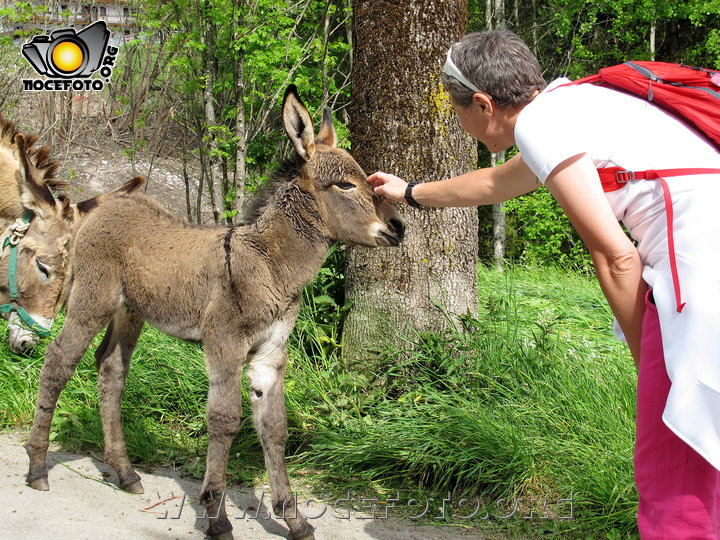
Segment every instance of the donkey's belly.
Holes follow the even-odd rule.
[[[202,334],[200,328],[197,326],[184,325],[178,321],[166,322],[148,319],[148,322],[153,326],[165,333],[174,337],[181,339],[198,342],[202,341]]]
[[[202,334],[198,319],[194,314],[185,313],[181,313],[177,311],[169,313],[152,309],[153,304],[140,306],[137,304],[129,303],[129,305],[141,315],[143,319],[156,328],[167,334],[177,338],[197,342],[202,341]]]
[[[141,317],[153,326],[167,334],[182,339],[194,341],[202,341],[202,335],[200,327],[201,310],[196,307],[197,303],[190,287],[150,286],[148,283],[127,279],[123,287],[122,301],[134,310],[138,312]]]

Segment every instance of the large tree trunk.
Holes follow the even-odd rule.
[[[408,180],[432,181],[454,176],[474,168],[477,160],[474,140],[461,130],[440,80],[441,70],[448,47],[463,35],[466,25],[467,0],[411,0],[399,3],[388,0],[355,0],[353,36],[354,55],[351,118],[352,153],[367,173],[382,170],[396,174]],[[477,312],[476,269],[477,239],[477,208],[451,209],[414,209],[398,203],[407,225],[406,239],[399,249],[380,249],[352,248],[348,255],[346,278],[346,296],[353,306],[346,321],[343,335],[345,359],[361,362],[370,356],[369,351],[393,340],[401,344],[398,334],[409,335],[412,330],[440,329],[448,326],[448,317]]]

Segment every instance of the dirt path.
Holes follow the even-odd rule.
[[[103,481],[111,468],[90,457],[58,451],[52,448],[48,455],[50,492],[38,492],[26,486],[27,456],[22,445],[28,435],[16,433],[0,433],[0,538],[5,540],[34,539],[73,540],[102,538],[107,540],[178,539],[203,539],[207,522],[196,500],[201,481],[181,477],[178,471],[158,468],[151,472],[139,470],[146,491],[145,495],[131,495]],[[319,516],[311,521],[316,528],[316,540],[361,540],[376,539],[399,540],[461,540],[485,538],[475,533],[461,535],[457,529],[420,526],[405,518],[380,519],[351,510],[326,507],[322,504],[311,504],[301,495],[299,499],[301,511],[307,516]],[[228,514],[233,523],[235,539],[283,539],[288,531],[283,521],[268,517],[270,490],[252,492],[238,488],[230,491],[227,502]]]

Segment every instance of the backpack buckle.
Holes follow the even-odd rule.
[[[623,170],[616,172],[616,181],[619,183],[625,183],[636,180],[634,171]]]

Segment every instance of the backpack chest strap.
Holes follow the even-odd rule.
[[[598,174],[605,192],[610,192],[622,189],[629,181],[644,180],[659,180],[662,186],[667,226],[667,238],[670,266],[676,302],[677,313],[681,313],[685,305],[681,297],[681,288],[675,250],[675,243],[673,229],[673,205],[670,190],[665,178],[677,176],[708,174],[720,174],[720,169],[706,168],[686,168],[637,171],[629,171],[618,167],[598,168]]]
[[[628,182],[638,180],[658,180],[662,178],[689,175],[712,174],[720,174],[720,169],[710,168],[686,168],[664,169],[637,171],[629,171],[619,167],[597,168],[604,192],[610,192],[615,191],[625,186]]]

